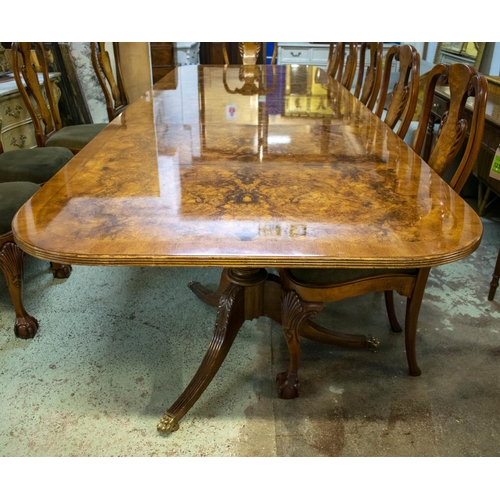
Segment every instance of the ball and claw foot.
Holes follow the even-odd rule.
[[[379,350],[380,342],[378,339],[372,336],[368,336],[366,340],[366,347],[373,352],[377,352]]]
[[[297,377],[289,377],[287,372],[282,372],[277,375],[276,379],[276,383],[278,396],[282,399],[293,399],[299,396],[299,382]]]
[[[16,337],[23,339],[29,339],[33,338],[37,332],[39,325],[38,321],[32,316],[27,315],[22,318],[16,318],[14,330]]]
[[[157,426],[158,431],[163,434],[167,434],[179,430],[179,424],[172,415],[167,412],[160,421]]]
[[[53,275],[54,278],[61,279],[66,279],[70,276],[72,271],[72,267],[71,265],[61,264],[55,265],[51,263],[51,268]]]

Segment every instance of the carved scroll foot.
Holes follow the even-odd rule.
[[[72,270],[72,266],[70,265],[50,262],[51,268],[54,278],[60,279],[64,279],[68,278],[71,274]]]
[[[22,298],[23,282],[23,264],[24,252],[13,242],[9,241],[1,247],[0,256],[0,268],[3,272],[7,281],[9,291],[16,315],[14,330],[16,336],[23,339],[29,339],[34,337],[38,329],[38,321],[33,317],[27,313],[24,307]]]
[[[157,429],[160,433],[165,434],[171,433],[179,429],[179,424],[176,420],[175,417],[166,412],[163,417],[157,425]]]
[[[297,374],[286,372],[282,372],[276,375],[276,383],[278,396],[282,399],[293,399],[299,396],[299,382]]]
[[[24,317],[17,317],[15,321],[14,330],[16,337],[23,339],[30,339],[34,337],[38,330],[39,324],[35,317],[30,316],[26,313]]]

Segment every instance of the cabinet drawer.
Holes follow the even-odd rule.
[[[19,95],[8,98],[0,103],[0,118],[2,123],[2,127],[6,127],[12,124],[28,120],[31,120],[29,113],[21,97]]]
[[[329,52],[329,48],[317,48],[315,47],[311,49],[311,63],[315,65],[325,66],[327,64]]]
[[[282,48],[280,62],[283,64],[290,64],[297,63],[297,64],[310,62],[311,58],[309,49],[299,48]]]

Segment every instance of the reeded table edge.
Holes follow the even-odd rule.
[[[328,258],[308,256],[275,257],[269,256],[250,256],[246,257],[236,256],[169,256],[136,256],[132,255],[122,256],[103,255],[101,256],[55,253],[44,251],[20,241],[14,231],[14,239],[19,247],[26,253],[39,259],[57,263],[94,266],[150,266],[173,267],[208,267],[259,268],[263,267],[272,268],[385,268],[419,268],[434,267],[451,263],[458,261],[472,254],[480,246],[482,235],[475,241],[456,252],[413,259],[410,263],[407,259],[384,258],[362,260],[356,259]]]

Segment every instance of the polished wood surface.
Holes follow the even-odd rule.
[[[215,376],[244,321],[264,316],[283,324],[297,336],[297,320],[303,326],[303,335],[324,342],[362,348],[370,344],[364,337],[332,335],[309,321],[314,306],[298,317],[293,316],[295,298],[289,296],[287,314],[281,314],[281,281],[265,268],[317,267],[423,268],[455,261],[469,255],[480,244],[482,229],[480,218],[428,165],[344,87],[314,66],[292,72],[289,66],[184,66],[175,69],[123,112],[24,205],[12,222],[16,242],[25,252],[49,260],[92,265],[226,266],[218,291],[211,293],[195,282],[189,286],[203,301],[218,306],[212,340],[197,372],[177,400],[167,410],[157,426],[159,433],[177,431],[180,419],[189,411]],[[293,374],[277,376],[280,397],[289,397],[297,391]],[[305,93],[309,107],[290,114],[291,104]]]
[[[482,232],[481,220],[451,188],[372,113],[334,80],[328,84],[336,99],[328,103],[332,113],[323,117],[283,117],[278,108],[284,98],[279,92],[260,97],[228,94],[223,87],[223,67],[178,67],[101,132],[21,209],[13,223],[15,238],[23,250],[42,259],[79,264],[120,265],[295,267],[419,267],[445,264],[469,255],[479,244]],[[228,67],[228,79],[234,87],[240,85],[239,67]],[[178,88],[170,90],[172,78],[178,78]],[[236,107],[236,119],[229,113],[232,106]]]

